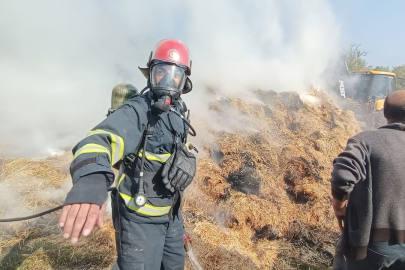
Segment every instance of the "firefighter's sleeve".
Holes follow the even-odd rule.
[[[118,163],[124,156],[134,151],[142,137],[143,131],[147,124],[147,105],[143,98],[136,98],[128,101],[102,122],[90,131],[85,138],[76,145],[73,150],[74,158],[70,167],[70,171],[73,183],[73,186],[66,199],[65,204],[82,203],[94,203],[100,206],[107,200],[107,190],[114,181],[114,175],[111,167]]]
[[[346,200],[353,189],[355,184],[366,179],[367,172],[366,170],[368,157],[368,153],[365,148],[360,142],[352,138],[348,140],[347,145],[345,149],[333,162],[333,168],[331,182],[332,196],[337,199],[341,201]]]

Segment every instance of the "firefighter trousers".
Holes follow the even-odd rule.
[[[185,253],[183,241],[184,228],[183,227],[183,220],[180,211],[169,220],[171,221],[164,223],[147,223],[135,221],[128,216],[135,213],[126,212],[126,206],[121,198],[116,198],[116,191],[112,193],[112,212],[116,239],[117,259],[117,263],[113,266],[113,270],[183,270],[185,263]]]

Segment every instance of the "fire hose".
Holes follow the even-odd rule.
[[[185,250],[189,258],[192,265],[195,270],[203,270],[203,269],[200,265],[192,249],[190,236],[185,233],[184,232],[183,241]],[[63,208],[63,205],[60,205],[56,207],[45,211],[28,216],[13,218],[4,219],[0,219],[0,223],[10,222],[14,222],[18,221],[27,220],[39,217],[59,210]],[[112,191],[115,187],[111,187],[106,191]]]
[[[39,217],[62,209],[64,205],[59,205],[59,206],[33,215],[22,217],[12,218],[4,219],[0,219],[0,223],[9,222],[13,222],[18,221],[27,220]],[[112,187],[113,188],[110,188],[106,191],[111,191],[116,187]]]
[[[60,205],[56,207],[39,213],[33,215],[22,217],[12,218],[4,219],[0,219],[0,222],[12,222],[26,220],[31,219],[42,216],[46,214],[48,214],[59,210],[63,208],[63,205]]]

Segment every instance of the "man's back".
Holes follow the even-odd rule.
[[[378,241],[382,238],[389,240],[394,236],[385,229],[398,230],[405,230],[405,140],[405,124],[391,124],[377,130],[366,133],[364,139],[369,152],[371,172],[370,177],[372,191],[373,213],[373,220],[371,236],[372,240]],[[403,233],[397,232],[394,239],[398,242],[402,243],[405,239]]]
[[[346,149],[334,161],[334,169],[332,173],[332,192],[335,198],[343,200],[350,194],[345,220],[344,232],[345,252],[348,256],[358,259],[365,258],[367,251],[368,242],[386,242],[405,243],[405,196],[403,196],[405,189],[405,167],[403,163],[405,159],[405,124],[394,123],[383,127],[377,130],[363,132],[349,139]]]
[[[337,244],[333,267],[334,270],[356,270],[405,269],[405,196],[403,196],[405,189],[405,167],[403,163],[405,159],[405,90],[401,90],[388,95],[384,104],[384,116],[387,120],[388,125],[382,127],[378,130],[363,132],[348,140],[346,148],[334,161],[331,184],[333,198],[332,203],[336,218],[343,233]]]

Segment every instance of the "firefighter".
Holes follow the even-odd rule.
[[[89,132],[86,138],[79,142],[73,149],[74,158],[70,168],[73,186],[66,199],[59,224],[63,229],[65,239],[70,238],[73,244],[77,242],[81,235],[88,237],[94,226],[102,227],[107,200],[107,190],[114,182],[112,166],[119,169],[119,176],[115,179],[115,188],[111,193],[113,216],[118,257],[113,269],[127,270],[146,269],[150,270],[167,269],[184,269],[185,257],[183,242],[183,221],[180,209],[181,198],[184,190],[191,182],[196,172],[196,160],[194,155],[188,151],[184,144],[189,130],[194,130],[184,116],[186,108],[180,96],[193,88],[189,77],[191,73],[191,63],[187,46],[178,40],[167,39],[159,42],[151,55],[146,68],[139,68],[147,79],[148,85],[141,93],[129,99],[102,122]]]

